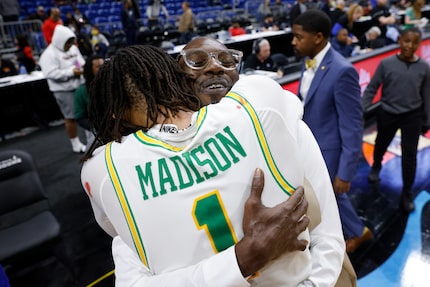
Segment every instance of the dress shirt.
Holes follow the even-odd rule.
[[[307,58],[306,62],[309,63],[308,59],[309,60],[314,63],[313,68],[311,67],[307,68],[303,73],[300,84],[300,94],[303,99],[303,103],[305,100],[312,82],[312,81],[319,66],[327,52],[330,48],[331,47],[330,43],[327,43],[327,45],[312,59]]]

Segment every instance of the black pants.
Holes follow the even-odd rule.
[[[416,110],[402,114],[391,114],[386,112],[381,109],[377,116],[377,135],[375,143],[373,169],[380,169],[383,156],[395,135],[397,130],[401,129],[401,141],[402,163],[402,170],[403,190],[407,191],[411,190],[415,179],[417,158],[417,149],[422,123],[422,112],[420,108]]]

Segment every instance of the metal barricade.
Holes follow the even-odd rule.
[[[14,40],[17,35],[22,34],[26,34],[30,45],[33,50],[34,56],[39,56],[46,47],[47,45],[42,32],[42,22],[39,20],[24,20],[26,21],[6,22],[0,22],[0,32],[1,40],[0,53],[5,53],[13,51],[17,47]]]

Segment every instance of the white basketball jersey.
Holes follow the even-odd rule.
[[[301,120],[302,104],[292,94],[285,92],[285,99],[259,93],[258,98],[253,95],[242,95],[240,91],[232,91],[218,104],[205,107],[194,115],[192,126],[186,130],[175,134],[159,132],[158,126],[145,133],[141,131],[128,136],[120,143],[112,142],[92,159],[104,157],[108,175],[102,170],[98,171],[102,180],[97,184],[106,214],[118,233],[153,274],[160,274],[195,264],[232,246],[243,237],[242,222],[245,202],[249,195],[252,177],[256,168],[264,170],[265,182],[262,200],[266,206],[273,206],[287,199],[297,186],[303,184],[304,176],[297,139],[297,122]],[[295,286],[310,275],[312,267],[309,250],[302,252],[293,252],[279,258],[259,272],[253,283],[259,286]],[[309,234],[307,230],[299,236],[309,241]]]

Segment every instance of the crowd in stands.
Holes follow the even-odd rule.
[[[424,0],[376,0],[347,1],[343,0],[330,1],[294,0],[258,0],[238,1],[216,0],[212,1],[150,0],[42,0],[35,1],[18,0],[7,0],[0,2],[0,13],[4,23],[14,23],[18,21],[40,21],[40,33],[43,37],[34,32],[29,32],[26,36],[30,46],[35,52],[36,59],[51,41],[53,31],[56,25],[61,24],[69,27],[75,32],[80,51],[86,57],[95,54],[105,56],[115,53],[118,48],[138,43],[172,46],[189,42],[195,36],[225,31],[232,37],[256,31],[274,31],[288,28],[297,16],[309,9],[321,9],[329,15],[332,21],[331,44],[345,57],[354,56],[396,42],[401,28],[415,26],[423,28],[428,20],[422,16],[421,11],[425,4]],[[10,42],[14,42],[16,35],[11,33]],[[399,15],[399,11],[405,15],[402,19]]]

